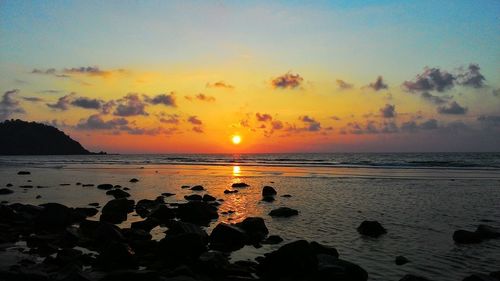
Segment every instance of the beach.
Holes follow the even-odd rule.
[[[460,280],[474,273],[487,274],[497,270],[500,263],[500,239],[490,239],[474,244],[456,244],[452,237],[455,230],[462,229],[474,231],[479,224],[500,227],[500,170],[494,165],[495,155],[476,155],[476,160],[460,166],[448,160],[456,156],[441,157],[439,164],[403,166],[401,160],[416,156],[392,156],[392,162],[400,165],[369,163],[362,159],[364,164],[331,164],[330,157],[313,155],[310,162],[296,161],[300,156],[242,157],[190,156],[176,157],[152,155],[132,156],[24,156],[1,157],[0,184],[3,188],[9,183],[14,193],[0,196],[3,205],[17,203],[37,205],[47,203],[59,203],[69,207],[89,207],[89,203],[99,203],[99,209],[114,198],[96,186],[100,184],[120,185],[136,203],[142,199],[154,200],[163,194],[170,193],[175,195],[163,197],[165,204],[172,207],[187,202],[184,196],[195,194],[208,194],[220,200],[217,210],[219,217],[203,227],[209,235],[219,223],[236,224],[248,217],[262,217],[271,235],[279,235],[284,241],[278,244],[247,245],[231,253],[229,261],[255,261],[255,258],[276,250],[285,244],[298,240],[314,241],[335,248],[343,259],[358,265],[368,272],[368,280],[400,280],[405,274],[412,274],[434,280]],[[21,241],[16,244],[3,244],[0,253],[0,267],[4,271],[18,261],[20,249],[27,248]],[[388,232],[376,238],[360,235],[356,228],[365,220],[379,222]],[[268,212],[279,207],[288,207],[299,211],[298,215],[285,218],[271,217]],[[143,220],[135,211],[129,213],[126,221],[116,224],[121,228],[129,228],[132,223]],[[273,202],[262,201],[263,186],[272,186],[277,192]],[[151,229],[152,239],[160,241],[169,227],[159,226]],[[395,265],[396,256],[403,256],[410,261],[403,265]],[[384,157],[352,155],[350,159],[371,157],[377,159]],[[204,186],[204,191],[194,191],[189,188],[198,185]],[[20,255],[40,262],[38,255]],[[247,187],[231,187],[236,183],[247,183]],[[100,212],[86,219],[99,220]],[[29,175],[18,175],[18,171],[29,171]],[[225,193],[227,189],[238,193]],[[130,182],[133,177],[139,181]]]

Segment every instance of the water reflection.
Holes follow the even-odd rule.
[[[233,176],[240,176],[241,170],[240,166],[233,166]]]

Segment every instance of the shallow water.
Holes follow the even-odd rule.
[[[219,221],[236,222],[248,216],[260,216],[264,218],[271,234],[279,234],[287,242],[299,239],[313,240],[336,247],[342,258],[357,263],[368,271],[370,280],[399,280],[404,274],[411,273],[421,275],[434,280],[460,280],[474,272],[486,273],[500,268],[500,240],[491,240],[475,245],[455,245],[452,239],[452,232],[457,229],[474,230],[481,222],[500,228],[500,173],[494,169],[478,169],[434,168],[416,169],[402,168],[281,166],[233,165],[188,165],[148,163],[133,164],[83,163],[79,160],[57,168],[51,168],[55,162],[46,165],[42,158],[30,157],[37,162],[26,163],[19,160],[17,165],[1,166],[0,171],[0,187],[13,182],[15,194],[1,196],[0,200],[35,204],[57,202],[74,207],[80,207],[92,202],[98,202],[103,205],[112,198],[95,187],[75,186],[76,182],[97,184],[102,183],[111,183],[129,187],[133,199],[154,199],[163,192],[173,192],[175,196],[166,198],[166,202],[183,202],[183,196],[194,192],[181,188],[182,185],[203,184],[209,194],[225,200],[219,208],[219,213],[230,210],[236,211],[230,215],[220,215]],[[360,237],[355,228],[364,220],[379,220],[389,232],[378,239]],[[248,246],[234,253],[232,259],[249,259],[275,249],[281,245],[266,245],[259,249]],[[300,210],[299,216],[285,219],[273,219],[266,214],[280,205]],[[260,202],[262,185],[272,185],[279,191],[275,203]],[[251,185],[240,190],[238,194],[223,194],[224,189],[231,189],[231,183],[241,181]],[[402,266],[395,265],[394,258],[398,255],[405,255],[411,262]],[[50,188],[24,190],[16,186],[25,184],[42,185]],[[28,176],[17,176],[17,170],[28,169],[32,174]],[[157,240],[163,236],[162,229],[154,229]],[[131,214],[124,226],[139,218]],[[141,181],[133,184],[128,182],[133,176]],[[281,198],[282,194],[291,194],[292,198]],[[62,183],[70,183],[70,186],[58,186]],[[34,199],[39,193],[43,198]],[[208,230],[216,225],[214,221]]]

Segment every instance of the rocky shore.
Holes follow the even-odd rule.
[[[0,205],[0,243],[2,252],[10,245],[25,245],[22,253],[38,259],[22,259],[0,271],[0,280],[52,280],[63,281],[80,280],[179,280],[223,280],[369,280],[369,274],[361,266],[348,261],[349,257],[340,256],[337,250],[331,245],[326,245],[313,241],[300,240],[284,243],[280,233],[270,233],[265,223],[272,223],[272,217],[286,218],[300,215],[300,210],[285,207],[275,208],[265,217],[248,217],[235,224],[217,222],[220,213],[218,207],[225,200],[210,195],[210,188],[199,185],[178,187],[194,192],[186,197],[183,203],[166,203],[164,199],[175,194],[169,193],[158,194],[155,200],[144,199],[133,200],[125,187],[109,183],[87,184],[85,188],[96,188],[111,198],[102,208],[98,203],[89,202],[89,206],[75,208],[56,203],[34,205],[3,201]],[[456,243],[478,243],[487,239],[500,238],[500,230],[486,225],[480,225],[475,232],[459,230],[452,236]],[[276,250],[258,257],[253,261],[230,261],[230,253],[248,245],[258,248],[265,244],[284,244]],[[380,222],[367,220],[355,226],[360,236],[376,239],[388,232]],[[466,280],[500,281],[499,272],[463,276]],[[43,188],[31,182],[29,186],[25,185],[17,187],[10,184],[0,189],[0,196],[15,193],[17,189]],[[273,202],[275,196],[280,196],[272,186],[263,186],[262,191],[262,201]],[[166,227],[165,237],[154,241],[151,230],[158,226]],[[117,225],[125,222],[130,214],[141,217],[127,228],[121,228]],[[227,196],[249,186],[243,182],[227,188]],[[407,274],[399,280],[429,280],[424,277]],[[394,258],[396,264],[403,265],[411,261],[401,255]],[[29,171],[19,171],[18,176],[30,175]],[[205,230],[210,224],[216,224],[210,233]],[[132,178],[129,183],[138,183],[140,179]],[[73,184],[84,187],[82,183]],[[294,196],[286,193],[286,197]]]

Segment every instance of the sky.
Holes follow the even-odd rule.
[[[500,1],[272,1],[19,1],[1,0],[0,5],[0,120],[17,119],[40,122],[56,126],[91,150],[115,153],[243,153],[296,152],[397,152],[500,151]],[[242,137],[237,146],[230,141],[235,134]]]

